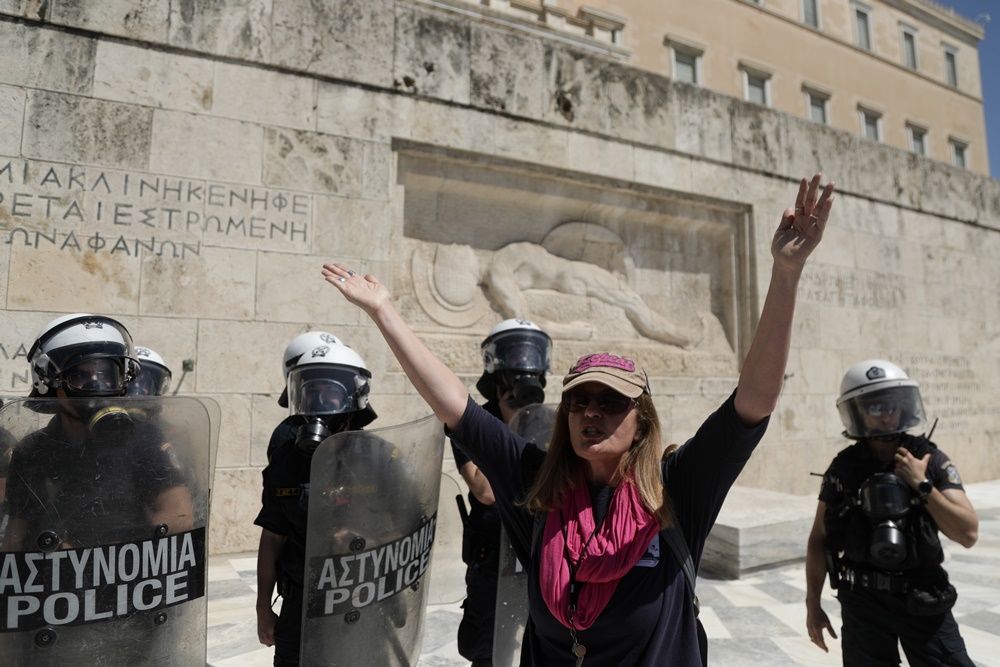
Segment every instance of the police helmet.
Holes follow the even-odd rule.
[[[141,346],[136,346],[135,351],[140,363],[139,373],[127,384],[126,395],[151,396],[161,396],[168,391],[172,377],[172,374],[160,354],[149,348]]]
[[[926,417],[918,385],[898,366],[888,361],[875,359],[861,362],[851,367],[844,376],[840,389],[841,394],[836,403],[845,428],[844,437],[857,439],[888,436],[916,428],[925,423]],[[893,417],[898,413],[899,419]]]
[[[77,313],[56,318],[42,328],[28,353],[32,379],[31,397],[52,396],[57,388],[62,387],[69,396],[123,396],[127,384],[139,371],[139,363],[130,334],[122,324],[112,318],[83,313]]]
[[[298,355],[289,365],[286,381],[286,393],[282,395],[286,399],[290,415],[319,416],[351,413],[351,428],[360,428],[370,423],[378,416],[369,404],[370,379],[372,375],[360,355],[331,335],[323,332],[312,332],[326,337],[314,336],[321,343]]]
[[[539,327],[528,319],[506,319],[494,327],[481,345],[483,359],[484,371],[476,386],[478,391],[489,400],[496,399],[496,389],[500,375],[505,374],[509,376],[534,377],[539,388],[545,388],[545,374],[550,370],[551,348],[551,338]],[[510,380],[504,384],[513,384]]]
[[[287,381],[289,373],[303,355],[320,346],[337,344],[342,345],[342,341],[332,334],[322,331],[310,331],[294,338],[287,346],[284,352],[282,362],[282,373],[286,386],[278,400],[279,406],[288,408]]]

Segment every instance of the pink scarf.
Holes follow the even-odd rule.
[[[605,519],[596,534],[590,492],[585,483],[564,495],[562,511],[549,511],[543,534],[540,568],[540,581],[543,597],[550,612],[566,627],[570,627],[569,607],[571,603],[570,580],[570,560],[576,568],[575,578],[578,594],[577,607],[573,617],[573,626],[578,630],[585,630],[591,626],[606,607],[620,580],[642,557],[659,528],[658,520],[642,506],[637,488],[631,481],[625,480],[617,488]],[[566,517],[565,533],[561,515]]]

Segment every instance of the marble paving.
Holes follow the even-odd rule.
[[[702,606],[702,619],[710,640],[710,661],[713,667],[749,667],[764,664],[779,667],[841,665],[838,641],[827,641],[831,653],[825,653],[810,643],[805,632],[804,564],[800,562],[758,571],[737,581],[699,577],[698,591]],[[969,551],[946,540],[947,568],[960,595],[954,611],[972,658],[979,667],[1000,667],[1000,480],[967,486],[968,494],[980,516],[980,536],[978,544]],[[255,616],[255,554],[214,556],[209,567],[208,663],[214,667],[271,667],[273,651],[257,644]],[[469,664],[456,653],[455,636],[461,615],[460,600],[429,606],[422,652],[418,667],[461,667]],[[826,588],[824,606],[836,629],[840,624],[838,603]],[[447,568],[461,577],[462,567]]]

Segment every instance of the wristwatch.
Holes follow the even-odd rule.
[[[934,488],[932,482],[926,478],[919,482],[916,488],[917,493],[922,502],[926,502],[928,497]]]

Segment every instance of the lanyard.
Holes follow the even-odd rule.
[[[606,510],[595,524],[595,528],[585,541],[580,554],[574,564],[568,552],[568,535],[564,516],[560,506],[560,516],[564,538],[564,558],[567,562],[569,573],[570,600],[568,608],[568,617],[570,625],[570,633],[572,641],[571,653],[577,658],[576,667],[581,667],[586,653],[586,647],[579,643],[575,623],[575,614],[580,592],[585,582],[577,582],[575,575],[580,563],[586,555],[590,542],[600,529],[610,510],[610,506],[616,489],[613,491]]]

